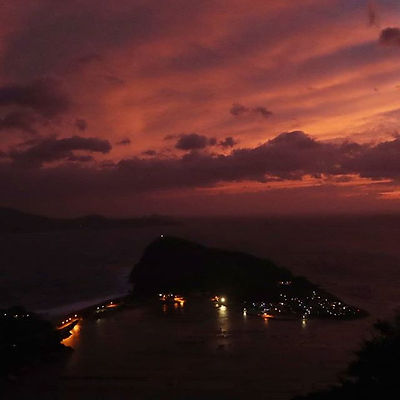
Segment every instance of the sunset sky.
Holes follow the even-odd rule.
[[[365,1],[361,0],[121,0],[117,1],[101,0],[0,0],[0,205],[48,215],[72,216],[88,213],[122,216],[156,213],[176,215],[272,215],[276,214],[393,212],[400,211],[400,3],[396,0]]]

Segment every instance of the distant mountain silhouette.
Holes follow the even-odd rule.
[[[26,213],[15,209],[0,207],[0,232],[5,233],[16,233],[60,230],[83,229],[99,229],[120,228],[139,227],[157,225],[169,225],[176,224],[179,222],[169,217],[156,215],[133,218],[109,218],[99,215],[91,215],[75,218],[53,218]]]

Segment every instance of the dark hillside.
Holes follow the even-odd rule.
[[[289,270],[277,266],[271,261],[243,253],[210,248],[188,241],[173,237],[160,237],[151,243],[146,249],[140,261],[134,268],[130,277],[136,295],[148,295],[168,290],[174,290],[182,293],[195,292],[224,293],[233,295],[240,298],[265,298],[266,294],[271,299],[276,298],[281,290],[279,281],[292,281],[292,288],[298,292],[308,291],[316,287],[306,279],[294,277]]]

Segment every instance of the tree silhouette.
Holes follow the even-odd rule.
[[[394,318],[393,322],[383,321],[379,321],[373,326],[377,331],[377,335],[370,340],[366,341],[358,352],[356,360],[350,364],[346,372],[345,377],[337,386],[328,389],[324,391],[312,393],[305,396],[296,397],[295,400],[329,400],[338,399],[345,400],[350,399],[354,400],[363,399],[395,399],[400,398],[400,374],[399,370],[400,362],[400,314]]]

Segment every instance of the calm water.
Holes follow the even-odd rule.
[[[11,397],[39,393],[41,399],[53,398],[64,399],[232,399],[290,399],[293,395],[324,387],[335,382],[337,373],[345,368],[346,361],[351,358],[354,347],[365,335],[369,325],[366,320],[349,322],[311,321],[304,325],[301,321],[265,320],[256,317],[244,316],[237,311],[228,308],[216,309],[209,301],[191,300],[184,307],[164,306],[160,304],[138,307],[118,312],[108,318],[83,321],[65,342],[75,349],[64,365],[48,380],[27,380],[23,386],[13,391]]]

